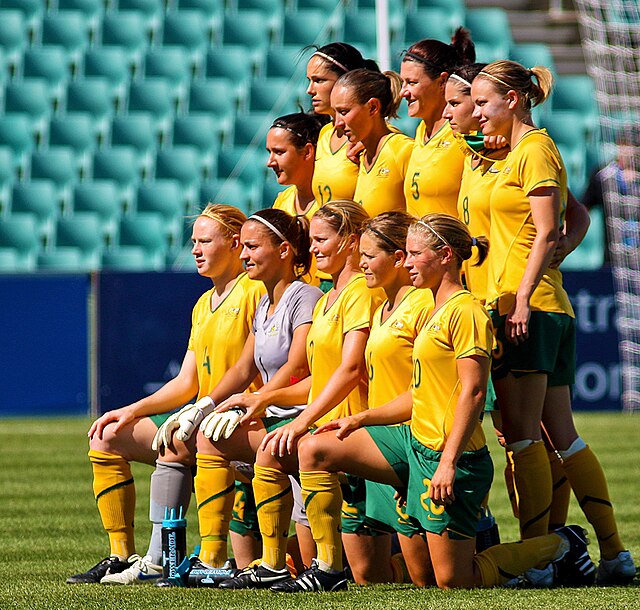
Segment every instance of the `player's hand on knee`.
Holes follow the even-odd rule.
[[[204,419],[200,425],[200,431],[213,442],[217,442],[221,439],[228,439],[232,434],[239,424],[244,414],[244,410],[233,408],[223,412],[213,412]]]
[[[187,441],[198,427],[205,417],[215,406],[212,399],[207,395],[199,400],[194,404],[188,404],[179,411],[170,416],[159,428],[152,442],[152,450],[157,451],[164,447],[168,447],[171,443],[174,432],[176,438],[181,441]]]

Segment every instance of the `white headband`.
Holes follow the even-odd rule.
[[[332,63],[340,68],[345,72],[349,72],[349,69],[341,63],[336,60],[330,56],[320,51],[316,51],[312,56],[316,56],[315,55],[319,56]]]
[[[431,232],[447,246],[451,248],[453,251],[453,249],[447,240],[442,237],[431,225],[419,219],[416,223],[423,226],[430,230]]]
[[[284,242],[288,243],[295,255],[297,255],[296,249],[291,243],[283,234],[280,230],[279,230],[271,223],[262,217],[257,215],[253,215],[248,218],[248,220],[255,220],[261,223],[268,228],[275,234]]]
[[[460,82],[466,86],[470,88],[471,87],[471,83],[457,74],[451,74],[449,78],[454,79]]]

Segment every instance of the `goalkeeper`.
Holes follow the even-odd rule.
[[[97,506],[110,542],[110,555],[88,571],[68,577],[67,584],[98,583],[104,578],[122,584],[151,582],[161,576],[161,524],[165,507],[187,510],[193,485],[192,474],[194,440],[188,441],[188,434],[183,434],[159,455],[151,446],[159,426],[172,411],[198,395],[198,406],[211,402],[205,398],[240,356],[250,332],[255,310],[264,291],[262,283],[252,281],[244,271],[240,257],[240,230],[247,217],[233,206],[209,204],[193,224],[192,251],[199,274],[212,280],[214,287],[201,296],[193,310],[192,328],[187,351],[178,375],[153,394],[129,405],[106,413],[93,423],[89,431],[90,446],[89,457],[93,471],[93,485]],[[135,489],[130,466],[131,460],[157,466],[151,478],[150,516],[153,523],[151,541],[145,558],[135,555],[134,531]],[[192,406],[190,412],[198,416],[199,410]],[[186,426],[183,409],[180,421]],[[196,417],[191,425],[196,427],[199,422]]]

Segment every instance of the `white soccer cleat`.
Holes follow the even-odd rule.
[[[615,559],[608,560],[602,559],[599,564],[596,577],[596,584],[601,585],[616,585],[629,584],[634,578],[636,574],[636,568],[632,557],[629,551],[621,551]]]
[[[132,565],[123,571],[118,573],[105,575],[100,582],[102,584],[127,585],[154,584],[162,575],[162,566],[151,563],[151,556],[140,557],[139,555],[131,555],[127,561]]]

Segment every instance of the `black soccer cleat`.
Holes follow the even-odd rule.
[[[104,559],[90,569],[83,573],[76,574],[71,576],[66,579],[66,584],[84,584],[99,583],[104,576],[108,574],[113,574],[121,572],[130,567],[129,562],[120,560],[117,556],[111,556]]]
[[[310,568],[295,579],[290,579],[274,585],[270,587],[271,591],[287,593],[314,592],[324,591],[328,592],[346,590],[348,582],[344,570],[333,574],[320,569],[316,560],[314,559]]]
[[[563,526],[554,532],[569,542],[569,549],[558,559],[553,562],[555,573],[554,583],[558,586],[578,587],[594,585],[596,575],[596,568],[589,555],[587,548],[589,543],[586,530],[578,525]]]
[[[286,567],[281,570],[272,570],[262,565],[254,565],[243,569],[233,577],[226,580],[220,583],[219,588],[224,589],[231,589],[268,588],[278,583],[291,579],[291,575],[289,571]]]

